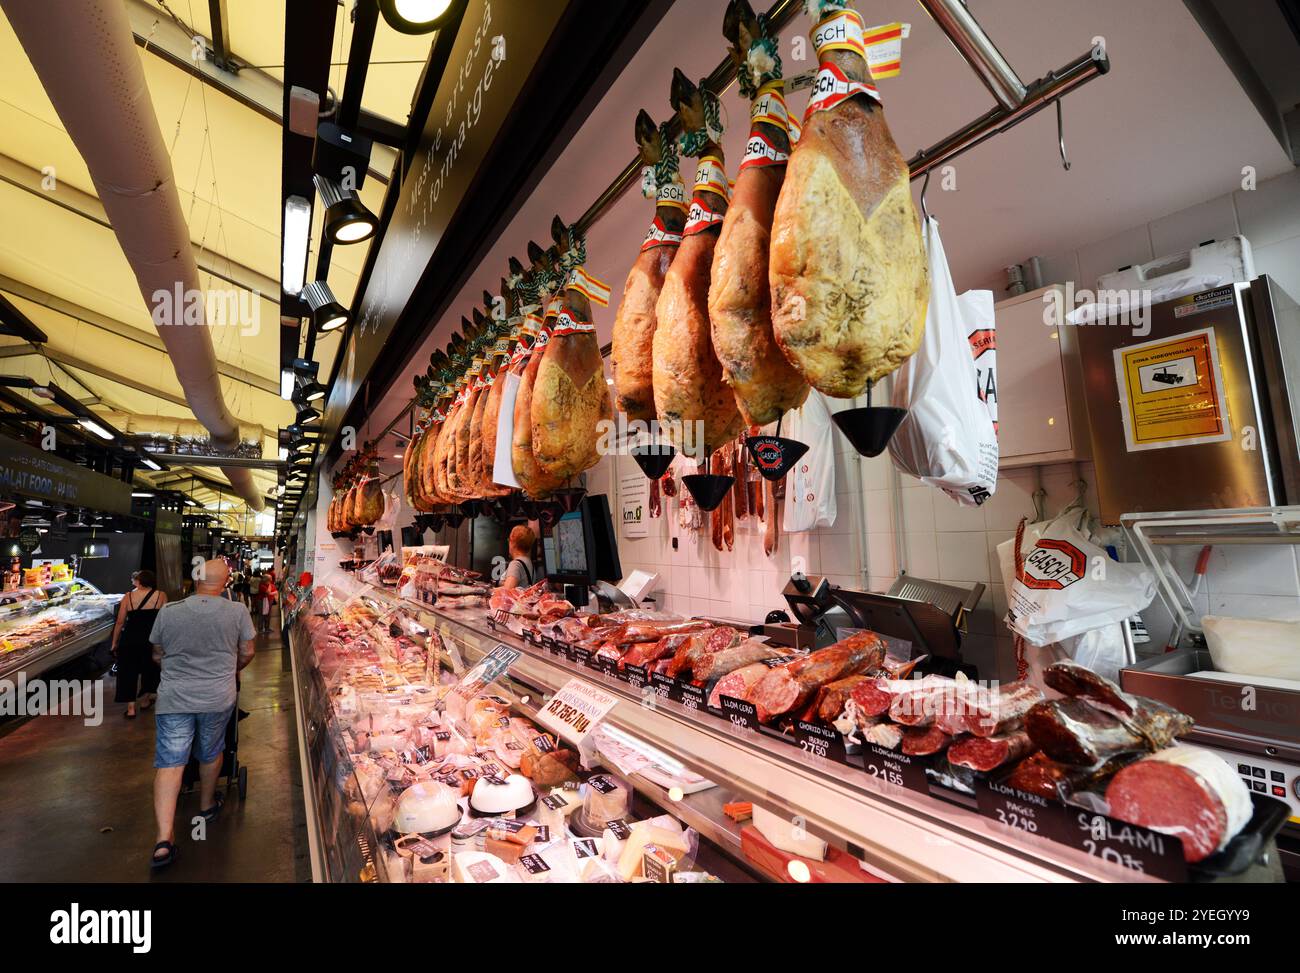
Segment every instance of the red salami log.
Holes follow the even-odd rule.
[[[1254,811],[1249,792],[1230,766],[1214,753],[1194,747],[1179,746],[1166,749],[1131,764],[1118,772],[1108,786],[1105,796],[1114,817],[1180,838],[1187,862],[1198,862],[1220,850],[1246,825]]]
[[[893,683],[888,678],[872,678],[853,687],[850,696],[862,718],[875,720],[887,715],[896,693],[892,687]]]
[[[1025,757],[1035,748],[1027,732],[1021,728],[1005,734],[987,736],[963,736],[950,746],[946,757],[950,764],[982,772],[991,771]]]
[[[869,681],[869,676],[856,674],[827,684],[819,689],[804,718],[810,720],[815,719],[825,723],[831,723],[841,715],[853,689],[862,683]]]
[[[885,642],[874,632],[861,632],[769,672],[752,690],[749,699],[756,707],[760,720],[766,722],[775,717],[804,707],[822,685],[882,664],[885,652]]]

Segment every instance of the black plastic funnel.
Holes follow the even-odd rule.
[[[468,500],[463,502],[459,506],[460,512],[466,517],[472,519],[477,517],[481,511],[480,500]]]
[[[774,436],[755,436],[746,439],[746,446],[757,470],[763,478],[772,481],[780,481],[787,473],[809,449],[809,445],[796,440]]]
[[[520,515],[521,511],[522,497],[519,492],[514,491],[502,498],[501,505],[504,512],[507,517],[516,517]]]
[[[544,505],[542,501],[527,498],[521,500],[519,505],[522,513],[528,520],[537,520]]]
[[[659,479],[666,473],[676,455],[676,449],[668,444],[646,444],[634,447],[629,450],[629,454],[637,463],[646,477],[650,479]]]
[[[453,508],[452,512],[450,512],[444,515],[445,522],[447,526],[454,530],[459,528],[466,518],[462,512]]]
[[[698,507],[705,511],[713,511],[721,504],[727,492],[735,482],[735,477],[728,475],[690,474],[682,477],[682,481],[690,492]]]
[[[436,533],[442,531],[445,525],[445,516],[440,514],[433,514],[428,519],[429,529]]]
[[[586,489],[579,487],[569,487],[556,490],[552,498],[553,502],[558,505],[561,510],[566,513],[576,510],[586,494]]]
[[[837,426],[850,442],[857,452],[868,457],[875,457],[883,452],[909,410],[892,406],[869,406],[833,413],[832,418]]]

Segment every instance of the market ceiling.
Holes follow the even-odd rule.
[[[255,0],[124,0],[153,105],[166,143],[205,291],[226,293],[249,313],[236,326],[211,327],[223,395],[245,435],[260,440],[264,458],[278,454],[277,429],[294,422],[295,408],[280,398],[281,149],[286,5]],[[8,21],[0,14],[0,204],[7,230],[0,242],[0,308],[0,321],[25,320],[32,328],[0,325],[0,376],[56,386],[80,406],[118,430],[126,416],[195,421],[128,264],[83,162]],[[374,125],[402,131],[434,35],[400,34],[380,22],[374,36],[359,109]],[[136,484],[153,486],[185,476],[184,492],[204,506],[243,509],[218,467],[171,463],[165,471],[138,470]],[[353,4],[318,5],[334,15],[328,82],[332,92],[342,92],[353,31]],[[336,249],[329,263],[328,283],[343,305],[350,304],[369,247],[366,243]],[[360,199],[378,213],[397,155],[385,145],[376,144]],[[66,419],[74,414],[19,384],[8,387],[0,408],[12,423],[19,413],[42,411]],[[339,337],[324,335],[314,349],[322,374],[329,374]],[[276,470],[254,469],[258,493],[275,496]],[[321,206],[314,207],[313,240],[320,240]],[[192,58],[195,37],[204,39],[199,61]],[[58,425],[75,437],[76,425]]]

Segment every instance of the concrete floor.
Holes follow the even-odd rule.
[[[123,718],[124,704],[113,703],[114,679],[104,673],[104,718],[101,725],[89,728],[77,717],[39,717],[0,725],[0,882],[289,882],[310,880],[289,660],[277,629],[268,637],[259,636],[257,655],[242,675],[240,706],[251,714],[240,723],[239,761],[248,768],[248,798],[243,802],[232,787],[220,818],[208,827],[205,841],[192,841],[187,821],[197,813],[198,791],[181,796],[177,818],[177,860],[171,867],[153,873],[147,865],[156,836],[152,805],[154,721],[150,710],[131,720]]]

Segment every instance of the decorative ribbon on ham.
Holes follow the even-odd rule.
[[[567,288],[576,290],[588,298],[592,302],[606,308],[609,304],[612,290],[608,284],[593,276],[583,266],[573,267],[566,284]]]
[[[640,248],[642,252],[657,247],[667,245],[679,245],[683,238],[682,234],[669,231],[665,226],[661,218],[656,216],[653,221]]]

